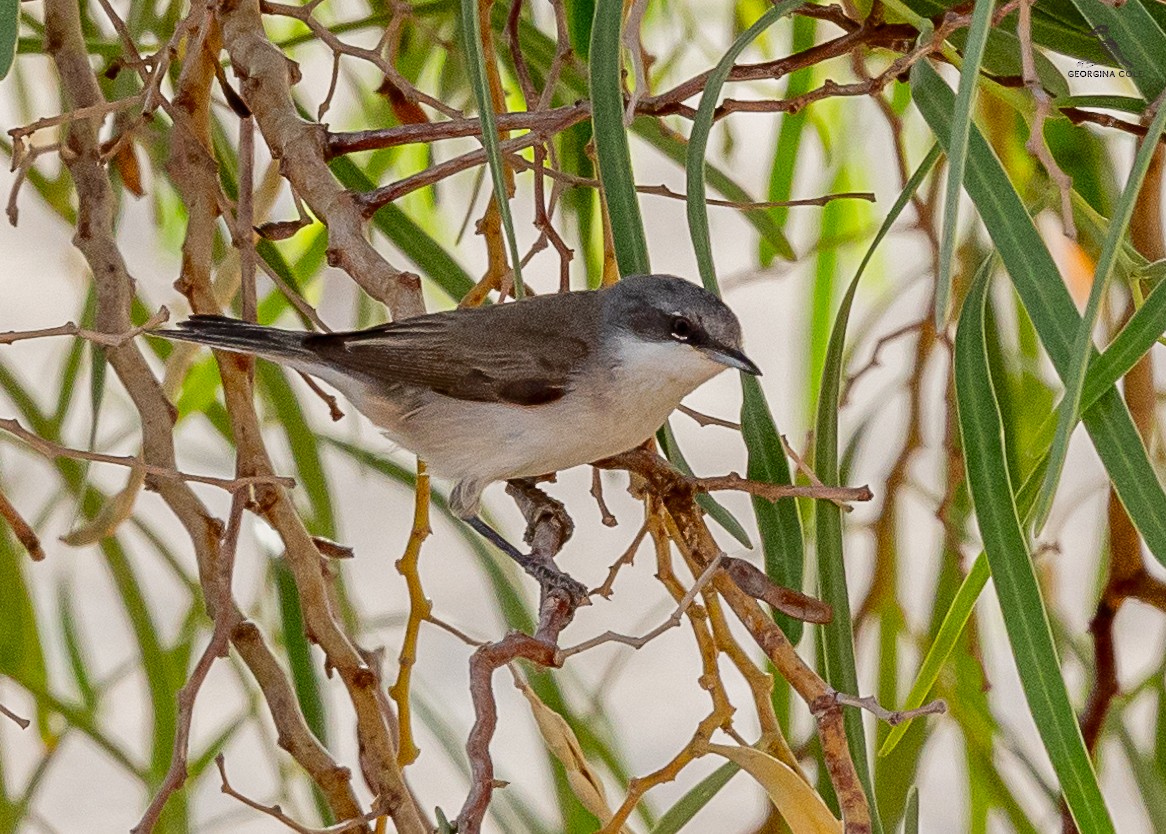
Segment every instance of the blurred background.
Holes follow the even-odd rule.
[[[0,525],[0,702],[33,726],[0,720],[0,830],[42,832],[130,830],[167,772],[175,728],[175,695],[211,635],[188,536],[157,493],[136,490],[126,467],[46,457],[0,433],[0,486],[42,540],[46,559],[35,564]],[[952,378],[952,326],[938,335],[932,323],[946,159],[924,183],[877,251],[858,290],[846,342],[838,423],[843,483],[871,485],[875,498],[844,515],[846,579],[854,625],[859,692],[900,708],[981,541],[963,481]],[[809,206],[753,210],[710,205],[711,248],[725,299],[738,314],[776,428],[808,462],[829,337],[845,289],[884,218],[934,141],[904,75],[869,95],[826,98],[794,114],[737,111],[714,125],[706,160],[744,189],[729,200],[775,201],[846,192],[871,194]],[[921,831],[1060,831],[1063,821],[1056,776],[1028,704],[991,581],[930,693],[948,701],[949,713],[916,720],[889,758],[876,755],[890,728],[863,715],[883,827],[897,831],[911,785],[918,787]],[[276,472],[296,478],[293,500],[310,531],[352,548],[353,559],[331,562],[344,627],[364,649],[381,650],[385,682],[395,680],[410,599],[396,568],[413,525],[413,461],[342,400],[340,421],[298,376],[261,364],[256,369],[256,402]],[[637,651],[609,642],[551,672],[522,667],[545,702],[569,719],[615,808],[632,778],[659,769],[687,744],[709,707],[692,632],[686,622]],[[214,664],[195,705],[187,786],[170,800],[159,831],[270,831],[279,824],[221,792],[213,757],[223,752],[233,788],[312,826],[329,823],[326,807],[296,763],[279,748],[268,711],[246,666],[234,654]],[[1091,630],[1106,583],[1114,525],[1108,475],[1080,428],[1033,558],[1073,710],[1083,712],[1099,675]],[[1166,628],[1161,610],[1132,598],[1111,623],[1118,685],[1094,752],[1098,777],[1112,819],[1121,832],[1166,831],[1166,749],[1163,725]],[[45,151],[26,172],[0,174],[14,224],[0,225],[0,332],[93,322],[92,276],[74,245],[75,198],[57,153]],[[94,344],[64,335],[0,344],[0,414],[63,446],[129,456],[140,452],[140,415]],[[258,515],[244,515],[233,584],[238,605],[262,630],[290,675],[309,726],[340,763],[360,772],[352,703],[305,636],[280,537]],[[114,160],[117,242],[137,286],[136,322],[165,306],[174,322],[191,312],[176,283],[188,213],[165,169],[171,119],[159,113]],[[390,263],[419,272],[428,310],[446,309],[485,272],[492,241],[474,232],[492,193],[480,164],[394,202],[416,229],[370,235]],[[419,757],[405,772],[421,807],[455,815],[470,785],[464,743],[474,718],[467,685],[471,645],[422,623],[410,694]],[[456,4],[327,1],[312,14],[346,43],[389,55],[409,82],[467,114],[476,110],[457,35]],[[537,589],[502,556],[474,543],[461,524],[436,507],[419,572],[435,616],[482,642],[531,624]],[[495,676],[500,728],[490,749],[502,781],[485,823],[488,831],[590,831],[598,828],[539,734],[526,700],[504,672]],[[333,79],[333,51],[297,19],[270,13],[266,32],[301,68],[294,95],[306,116],[331,99],[324,121],[335,131],[401,125],[417,116],[373,63],[345,54]],[[999,279],[989,297],[994,369],[1015,471],[1063,390],[1008,280]],[[637,2],[651,94],[668,90],[714,66],[764,3]],[[174,439],[181,471],[231,478],[235,462],[217,369],[207,350],[176,350],[141,336],[138,343],[179,409]],[[1065,238],[1054,184],[1026,146],[1027,115],[984,92],[974,116],[1024,198],[1080,309],[1089,295],[1099,244]],[[602,473],[606,502],[619,524],[603,526],[586,467],[562,473],[546,490],[565,503],[577,526],[558,563],[587,586],[598,586],[644,522],[625,473]],[[326,324],[340,330],[386,321],[387,312],[324,258],[328,230],[314,217],[291,238],[260,242]],[[1137,136],[1056,117],[1046,128],[1048,144],[1081,195],[1080,216],[1110,217],[1135,157]],[[666,620],[676,604],[658,580],[649,542],[606,599],[581,610],[562,638],[571,645],[607,630],[640,634]],[[53,61],[44,51],[41,3],[23,3],[17,61],[0,88],[0,123],[8,130],[66,110]],[[596,286],[613,267],[594,188],[564,187],[551,216],[572,249],[571,287]],[[729,83],[725,96],[764,102],[883,73],[899,53],[859,49],[779,79]],[[700,281],[683,199],[638,195],[652,269]],[[786,831],[758,783],[740,772],[703,804],[684,831]],[[673,414],[676,445],[698,475],[746,472],[749,453],[739,431]],[[391,147],[343,159],[376,184],[399,180],[482,146],[475,137]],[[738,63],[766,62],[839,37],[836,25],[804,16],[782,20],[747,48]],[[659,831],[661,816],[724,762],[709,754],[646,794],[628,828]],[[630,138],[635,182],[686,192],[684,161],[643,131]],[[144,54],[157,51],[186,12],[180,3],[114,2]],[[255,222],[295,219],[298,209],[260,137],[256,137]],[[742,493],[717,495],[741,532],[711,526],[724,551],[764,567],[754,506]],[[814,725],[803,703],[786,693],[775,698],[790,745],[815,785],[824,785]],[[990,246],[970,199],[962,198],[954,271],[956,308]],[[1042,45],[1042,60],[1068,80],[1063,96],[1139,96],[1130,78],[1071,78],[1083,60]],[[742,419],[738,377],[722,373],[684,404],[727,422]],[[103,71],[121,51],[111,20],[96,3],[82,5],[93,68]],[[747,682],[726,663],[723,676],[738,732],[752,742],[760,731]],[[520,253],[538,239],[530,172],[519,172],[511,209]],[[1103,296],[1096,334],[1104,345],[1124,322],[1132,296],[1125,275]],[[586,122],[556,137],[559,167],[592,178]],[[239,122],[216,87],[211,112],[218,158],[232,170]],[[260,321],[304,327],[279,289],[261,272],[258,282]],[[560,255],[546,246],[522,266],[531,292],[558,289]],[[516,541],[524,522],[500,485],[487,491],[488,514]],[[213,259],[221,288],[237,286],[240,260],[220,222]],[[1149,459],[1161,476],[1159,368],[1150,368]],[[495,36],[509,109],[525,107],[499,22]],[[1161,166],[1149,174],[1138,212],[1161,229]],[[816,592],[812,504],[800,503],[807,548],[803,590]],[[554,40],[553,8],[537,2],[523,10],[523,22]],[[199,483],[191,486],[215,516],[227,518],[230,495]],[[112,100],[142,87],[126,67],[101,83]],[[587,9],[567,3],[576,53],[585,54]],[[797,648],[810,663],[823,663],[814,628],[806,628]],[[103,139],[125,129],[131,108],[104,120]],[[449,263],[408,245],[410,233],[441,248]],[[682,114],[651,121],[687,134],[692,121]],[[33,148],[59,141],[55,125],[27,139]],[[749,635],[729,616],[734,636],[761,662]],[[1139,542],[1150,576],[1164,573]],[[939,72],[954,87],[960,75],[945,65]],[[555,104],[584,97],[560,90]]]

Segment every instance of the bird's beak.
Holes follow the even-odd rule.
[[[762,372],[743,352],[736,348],[724,346],[711,346],[704,348],[705,353],[713,360],[729,367],[738,369],[746,373],[756,376],[760,376]]]

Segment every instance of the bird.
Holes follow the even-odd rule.
[[[220,316],[194,315],[173,330],[152,331],[154,335],[254,356],[309,374],[334,387],[392,441],[423,459],[432,475],[454,482],[448,503],[452,512],[511,557],[545,589],[562,588],[575,600],[586,599],[586,588],[568,575],[519,550],[479,517],[482,491],[493,482],[532,478],[600,460],[637,447],[653,435],[686,395],[728,367],[756,376],[762,372],[744,353],[741,324],[734,312],[716,295],[675,275],[632,275],[600,289],[531,296],[513,302],[430,313],[356,331],[322,333],[286,330]]]

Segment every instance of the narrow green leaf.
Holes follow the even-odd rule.
[[[636,191],[624,118],[624,105],[621,66],[621,32],[624,3],[620,0],[596,0],[590,47],[590,84],[592,103],[592,118],[599,177],[611,222],[614,248],[621,276],[650,273],[648,247]],[[473,0],[461,0],[468,5]]]
[[[1146,104],[1144,99],[1130,96],[1110,95],[1073,95],[1056,98],[1053,102],[1053,107],[1058,109],[1068,107],[1102,109],[1107,109],[1136,114],[1140,114],[1144,111]]]
[[[973,124],[964,185],[976,206],[1045,348],[1058,374],[1067,375],[1071,347],[1080,319],[1050,255],[1025,208],[987,142]],[[1097,451],[1128,513],[1157,560],[1166,563],[1166,494],[1158,480],[1127,407],[1115,388],[1106,389],[1083,417]],[[941,143],[950,135],[949,115],[954,103],[954,95],[932,67],[923,60],[912,69],[913,100]]]
[[[838,443],[838,412],[846,329],[858,284],[876,250],[932,168],[940,155],[939,146],[935,145],[930,150],[892,206],[870,245],[840,305],[828,346],[815,425],[815,469],[824,484],[838,485],[839,480]],[[835,690],[857,694],[858,684],[850,606],[844,566],[841,514],[838,507],[827,502],[818,502],[815,506],[819,583],[823,599],[833,606],[834,616],[832,623],[822,627],[826,679]],[[856,710],[846,710],[845,721],[851,754],[870,801],[874,831],[879,832],[882,828],[874,795],[861,716]]]
[[[327,745],[327,716],[317,671],[308,641],[298,594],[291,570],[282,559],[276,559],[271,562],[279,604],[282,634],[292,680],[298,701],[307,726],[321,743]]]
[[[1114,831],[1062,677],[1050,626],[1013,495],[1003,440],[1003,425],[988,363],[984,324],[984,314],[989,278],[981,273],[968,297],[957,332],[955,350],[955,376],[960,429],[967,462],[966,471],[976,515],[1007,631],[1030,711],[1061,785],[1066,802],[1080,830],[1103,834]]]
[[[1166,87],[1166,35],[1140,2],[1123,3],[1120,7],[1111,6],[1101,0],[1071,0],[1093,29],[1092,35],[1125,71],[1148,102],[1158,98]]]
[[[73,594],[67,582],[61,582],[57,591],[58,622],[63,637],[70,670],[75,684],[86,709],[92,713],[96,710],[98,696],[86,663],[87,653],[83,647],[72,606]]]
[[[912,786],[908,793],[903,823],[903,834],[919,834],[919,798],[917,786]]]
[[[1101,299],[1112,275],[1145,177],[1160,136],[1166,126],[1166,106],[1160,106],[1137,152],[1125,186],[1117,204],[1098,262],[1086,309],[1069,354],[1069,366],[1064,378],[1065,392],[1059,407],[1056,430],[1044,481],[1035,512],[1035,528],[1039,532],[1047,518],[1064,465],[1071,433],[1076,424],[1087,367],[1093,353],[1092,333],[1100,308]]]
[[[19,0],[0,0],[0,81],[6,76],[11,68],[15,57],[19,26]]]
[[[801,520],[796,499],[782,499],[774,503],[753,495],[752,503],[764,556],[766,574],[780,585],[802,591],[805,559]],[[741,373],[743,396],[741,415],[741,431],[748,453],[747,475],[748,479],[777,484],[792,484],[793,480],[782,441],[757,377]],[[801,620],[774,611],[774,618],[789,640],[796,645],[800,640],[805,626]]]
[[[806,0],[786,0],[769,9],[747,30],[736,39],[708,77],[691,131],[687,154],[687,217],[702,283],[709,292],[720,295],[709,230],[705,165],[705,156],[715,110],[721,90],[740,53],[768,27],[803,4]],[[752,502],[762,540],[767,574],[780,584],[800,590],[804,568],[804,557],[800,523],[796,500],[785,500],[774,503],[755,498]],[[791,484],[792,480],[779,435],[758,381],[750,375],[740,374],[743,389],[742,432],[749,453],[748,476],[773,483]],[[803,624],[798,620],[778,614],[777,621],[792,642],[800,639]]]
[[[1089,366],[1081,399],[1080,412],[1088,412],[1101,396],[1132,368],[1166,330],[1166,280],[1158,284],[1100,356],[1095,356]]]
[[[524,293],[519,253],[505,180],[504,166],[496,122],[496,117],[487,77],[479,12],[480,4],[475,0],[460,0],[461,26],[467,66],[478,107],[482,130],[482,139],[487,155],[495,195],[508,245],[513,273],[515,298],[522,298]]]
[[[649,834],[677,834],[731,779],[740,770],[739,766],[730,761],[723,764],[699,782],[665,812],[654,827],[650,830]]]
[[[708,291],[719,294],[711,248],[706,200],[707,196],[704,167],[706,150],[721,89],[741,52],[772,24],[803,5],[807,0],[783,0],[770,8],[747,30],[735,39],[733,43],[708,76],[691,130],[687,155],[687,213],[690,236],[697,254],[698,266],[703,284]]]
[[[926,655],[904,704],[903,710],[918,708],[927,698],[949,656],[970,618],[975,605],[990,576],[987,560],[982,553],[975,561],[960,586]],[[878,753],[879,757],[889,756],[913,724],[908,721],[892,727]]]
[[[949,169],[946,186],[934,314],[937,329],[942,330],[946,324],[951,296],[960,199],[963,191],[963,182],[969,136],[975,104],[975,95],[981,64],[990,30],[994,0],[976,0],[971,23],[964,48],[964,58],[952,121],[948,150]]]
[[[797,112],[781,114],[779,131],[775,141],[770,170],[767,199],[771,201],[785,201],[791,199],[798,152],[808,113],[807,108]],[[817,24],[814,18],[798,16],[793,19],[790,53],[796,54],[812,47],[816,41]],[[788,99],[804,94],[810,90],[814,80],[814,67],[804,67],[789,75],[784,95]],[[767,210],[778,230],[784,231],[790,212],[790,208],[778,206]],[[765,268],[770,265],[776,253],[775,248],[762,236],[759,252],[759,264]]]

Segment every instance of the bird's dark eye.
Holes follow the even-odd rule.
[[[686,318],[681,316],[676,316],[671,323],[671,336],[679,341],[688,341],[692,336],[695,329],[691,321]]]

